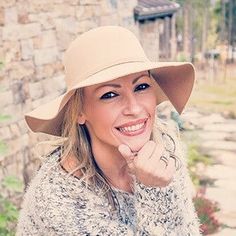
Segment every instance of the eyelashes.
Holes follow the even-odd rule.
[[[119,94],[109,91],[111,92],[108,92],[101,96],[100,99],[104,100],[107,99],[111,99],[115,97],[119,96]],[[152,86],[146,83],[143,83],[139,85],[135,88],[134,92],[139,92],[147,89]]]

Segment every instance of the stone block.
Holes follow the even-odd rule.
[[[55,14],[59,17],[71,16],[75,16],[75,7],[73,6],[71,6],[68,4],[61,3],[63,4],[54,4],[54,8],[53,10]]]
[[[5,22],[5,12],[3,8],[0,8],[0,26],[4,26]]]
[[[14,104],[11,102],[10,104],[6,106],[1,108],[1,113],[4,114],[8,115],[11,117],[8,120],[4,121],[5,126],[6,125],[9,125],[13,123],[19,121],[17,120],[22,119],[22,104]]]
[[[0,3],[0,8],[5,8],[10,7],[14,5],[15,5],[16,1],[17,0],[1,0]]]
[[[65,0],[54,0],[54,3],[61,3],[65,2]]]
[[[34,61],[37,66],[55,62],[57,59],[58,51],[57,47],[50,47],[52,48],[47,48],[35,50],[34,53]]]
[[[28,90],[26,90],[27,86],[25,85],[27,84],[26,81],[20,80],[13,80],[12,85],[11,83],[11,87],[13,94],[14,105],[15,104],[23,104],[27,98],[28,94]]]
[[[29,12],[34,13],[42,12],[46,12],[53,11],[54,7],[54,1],[43,0],[37,1],[39,0],[32,0],[28,2],[28,4]]]
[[[57,91],[62,92],[66,90],[66,87],[65,76],[64,74],[62,75],[57,76],[52,79],[54,82],[55,85],[56,83]]]
[[[45,95],[48,95],[52,93],[60,93],[65,90],[65,84],[64,79],[63,81],[64,76],[59,76],[52,78],[43,80],[42,83],[43,88],[45,92]]]
[[[57,62],[40,66],[39,65],[36,69],[36,75],[35,77],[37,81],[41,80],[42,79],[52,77],[56,75],[60,75],[61,74],[63,70],[63,66],[61,62],[57,61]]]
[[[10,90],[10,81],[6,79],[4,79],[0,77],[1,84],[0,85],[0,93],[6,91],[6,90]]]
[[[100,25],[114,25],[118,24],[119,20],[119,19],[117,14],[113,14],[111,15],[105,15],[100,17]]]
[[[29,2],[27,1],[17,1],[15,5],[17,9],[18,17],[18,23],[21,24],[26,24],[32,22],[37,22],[35,21],[30,21],[29,16]]]
[[[79,4],[80,2],[80,5],[96,5],[100,4],[101,1],[97,0],[80,0]]]
[[[24,134],[28,132],[28,129],[25,119],[23,119],[18,122],[20,132],[22,133],[20,134]]]
[[[0,134],[1,140],[7,140],[11,138],[11,132],[9,126],[3,126],[5,127],[1,127],[0,130]]]
[[[14,40],[15,41],[5,41],[3,44],[2,48],[2,52],[4,60],[5,66],[6,64],[5,69],[10,62],[15,61],[19,61],[21,58],[21,52],[20,45],[18,41]]]
[[[3,36],[2,34],[3,40],[16,40],[25,39],[39,35],[40,35],[41,31],[41,27],[39,23],[29,23],[31,24],[26,24],[24,25],[20,24],[12,25],[8,25],[3,28]]]
[[[72,42],[75,37],[75,34],[70,33],[62,31],[60,31],[56,32],[56,33],[58,41],[57,39],[57,45],[59,50],[62,51],[66,50],[71,42]]]
[[[59,96],[59,93],[57,92],[56,92],[49,94],[45,94],[45,96],[41,98],[34,101],[32,101],[32,105],[31,109],[34,109],[41,105],[46,103]]]
[[[54,74],[54,69],[51,64],[45,64],[47,65],[37,66],[36,69],[36,75],[35,77],[37,81],[38,81],[45,78],[50,77]]]
[[[14,138],[21,136],[21,133],[17,123],[14,123],[10,125],[11,137]]]
[[[67,3],[71,5],[75,6],[80,4],[80,0],[64,0],[61,2]]]
[[[99,23],[93,20],[83,20],[85,21],[80,21],[78,27],[78,32],[81,33],[85,32],[93,28],[97,27]]]
[[[49,79],[45,79],[41,81],[43,89],[45,93],[45,95],[47,95],[57,92],[56,87],[58,85],[54,84],[54,80],[51,79],[53,78],[47,78]]]
[[[1,108],[5,107],[13,103],[13,96],[12,91],[8,90],[8,91],[1,92],[0,94]]]
[[[26,40],[21,40],[21,55],[23,60],[27,60],[32,58],[33,56],[33,43],[32,39],[24,39]]]
[[[76,21],[75,17],[68,17],[66,18],[60,18],[54,19],[55,24],[56,28],[56,31],[60,31],[76,34],[78,32],[79,24],[77,20]]]
[[[19,62],[15,62],[11,63],[8,67],[9,77],[11,80],[18,79],[28,78],[33,76],[34,72],[34,66],[32,61],[23,61]]]
[[[15,6],[14,7],[6,8],[5,11],[5,15],[4,20],[5,25],[11,24],[15,24],[19,21],[18,20],[17,10]]]
[[[94,6],[80,5],[76,7],[76,16],[79,21],[89,19],[94,15]]]
[[[42,30],[46,30],[51,29],[55,27],[54,19],[56,16],[57,15],[53,12],[39,12],[41,13],[32,14],[32,13],[28,16],[30,21],[34,22],[35,21],[36,21],[41,24]]]
[[[42,86],[41,81],[33,83],[31,83],[29,85],[29,89],[30,97],[33,99],[31,100],[36,100],[40,98],[44,95],[44,92]]]
[[[28,13],[22,12],[21,11],[18,15],[18,23],[21,24],[25,24],[30,23],[29,17]]]
[[[34,48],[39,49],[51,47],[56,46],[57,43],[56,40],[55,32],[52,30],[46,30],[48,31],[43,31],[41,35],[39,37],[35,37],[33,43],[34,41]]]
[[[23,136],[16,138],[10,140],[6,143],[8,148],[8,153],[6,154],[10,155],[8,156],[13,155],[22,149],[23,145],[25,142]]]
[[[112,6],[109,1],[101,1],[100,5],[99,3],[100,12],[101,16],[107,15],[111,14],[115,12],[115,10],[116,9],[112,8]],[[95,6],[95,9],[94,9],[96,12],[96,8],[99,8]]]

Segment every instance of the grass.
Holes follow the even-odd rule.
[[[217,81],[214,83],[212,83],[208,81],[199,81],[195,86],[194,90],[190,99],[189,104],[190,106],[194,106],[202,110],[202,111],[211,112],[218,112],[222,113],[226,115],[230,118],[236,118],[236,78],[230,78],[232,79],[228,79],[224,82]]]

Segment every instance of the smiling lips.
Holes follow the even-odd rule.
[[[128,136],[132,136],[137,135],[143,133],[144,129],[145,130],[147,118],[143,119],[141,119],[134,122],[129,122],[119,127],[116,128],[123,134]]]

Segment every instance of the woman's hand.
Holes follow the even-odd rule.
[[[169,157],[168,152],[165,151],[164,147],[158,144],[153,141],[148,141],[140,150],[138,153],[133,153],[128,145],[122,144],[118,147],[118,149],[127,162],[129,172],[134,175],[138,181],[149,187],[152,186],[164,187],[168,185],[172,180],[174,174],[176,170],[175,165],[175,160]]]

